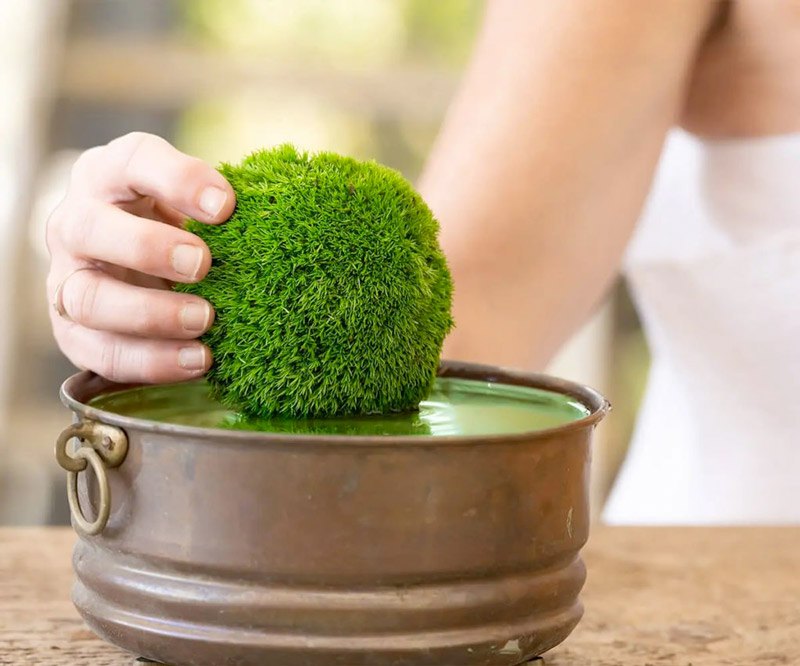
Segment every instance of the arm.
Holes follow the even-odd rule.
[[[570,0],[566,2],[519,2],[491,0],[472,61],[421,180],[420,189],[442,225],[441,241],[453,272],[455,329],[445,344],[444,357],[541,368],[590,313],[612,283],[624,249],[646,196],[665,134],[679,113],[695,56],[717,4],[709,0],[673,0],[656,3],[637,0]]]

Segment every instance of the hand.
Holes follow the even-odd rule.
[[[54,335],[61,350],[77,366],[119,382],[169,382],[187,380],[201,375],[211,366],[211,352],[196,339],[212,325],[214,314],[210,305],[201,298],[171,291],[173,282],[197,282],[206,275],[212,260],[205,242],[181,228],[187,216],[212,225],[224,221],[234,212],[235,194],[226,179],[206,163],[183,154],[161,138],[143,133],[131,133],[82,154],[74,165],[68,191],[47,222],[47,242],[51,257],[47,286]]]

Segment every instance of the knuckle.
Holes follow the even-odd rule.
[[[103,146],[96,146],[81,153],[73,163],[70,174],[71,178],[70,185],[80,184],[81,180],[89,175],[102,160],[105,150]]]
[[[94,234],[94,225],[96,210],[91,199],[80,197],[72,200],[61,207],[56,224],[56,233],[63,246],[73,254],[80,255]]]
[[[131,311],[136,313],[134,324],[135,332],[141,335],[154,334],[162,330],[168,320],[161,308],[158,307],[158,303],[143,298],[138,304],[137,308],[132,308]]]
[[[150,273],[160,267],[154,266],[154,263],[159,255],[158,249],[163,243],[158,234],[141,229],[130,238],[128,245],[125,251],[131,266],[142,272]]]
[[[193,183],[207,180],[211,167],[205,162],[198,158],[185,155],[183,160],[181,160],[180,173],[180,177],[183,182]]]
[[[108,147],[125,153],[136,151],[143,143],[159,138],[152,134],[140,131],[132,131],[114,139],[108,143]]]
[[[113,381],[121,381],[124,377],[125,362],[127,354],[124,346],[119,341],[113,340],[107,340],[102,346],[98,363],[97,372],[103,376]]]
[[[111,141],[108,145],[108,149],[113,156],[114,162],[118,167],[124,180],[130,178],[131,165],[135,160],[141,150],[151,139],[151,135],[141,132],[132,132]]]
[[[132,165],[136,162],[139,155],[144,152],[149,148],[155,147],[163,143],[167,142],[160,137],[149,133],[138,131],[134,131],[115,139],[108,144],[109,149],[115,154],[122,164],[122,171],[125,177],[131,178]]]
[[[64,305],[69,315],[77,322],[88,325],[94,321],[99,300],[98,296],[100,289],[100,280],[93,276],[85,273],[79,273],[72,277],[72,287],[68,283],[64,295]]]
[[[175,272],[172,263],[172,248],[185,241],[183,235],[187,232],[180,232],[167,225],[143,225],[130,235],[125,252],[129,260],[130,266],[144,273],[169,277]],[[189,235],[188,243],[194,240]]]
[[[153,351],[142,351],[137,356],[137,380],[146,383],[155,383],[163,378],[161,368],[158,362],[158,353]]]

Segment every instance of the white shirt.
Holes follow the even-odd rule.
[[[740,140],[706,141],[677,129],[669,136],[646,208],[627,253],[625,268],[654,359],[632,446],[604,511],[605,522],[620,524],[709,524],[800,523],[800,135]]]

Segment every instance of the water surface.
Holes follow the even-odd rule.
[[[101,396],[89,402],[94,407],[126,416],[160,422],[210,428],[240,429],[279,433],[336,435],[426,435],[433,436],[510,434],[545,429],[583,418],[591,412],[574,398],[545,390],[472,380],[439,377],[430,396],[422,403],[418,411],[398,414],[320,418],[289,418],[249,419],[227,408],[212,398],[204,380],[187,383],[143,387]]]

